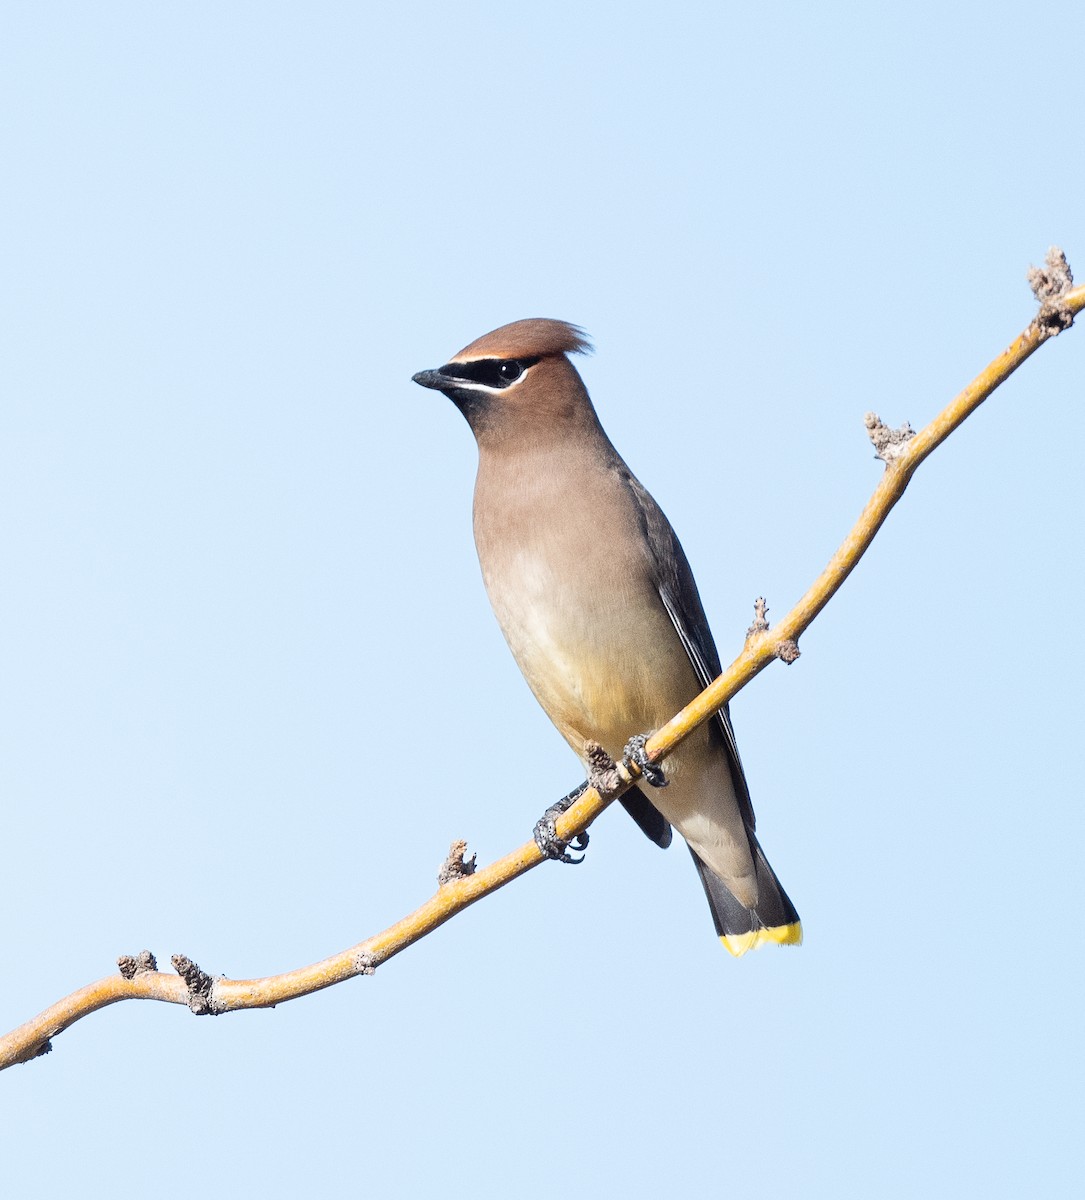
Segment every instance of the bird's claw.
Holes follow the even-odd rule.
[[[584,860],[584,852],[589,842],[589,837],[586,831],[580,832],[569,842],[557,836],[555,824],[555,819],[568,810],[584,791],[588,785],[584,784],[546,809],[534,828],[534,841],[545,858],[569,864],[578,864]],[[578,858],[569,853],[569,846],[580,854]]]
[[[534,826],[534,839],[540,851],[546,858],[567,864],[575,865],[584,861],[585,856],[582,852],[575,856],[569,853],[569,847],[578,852],[586,849],[589,839],[586,833],[579,833],[570,844],[557,836],[553,820],[544,816]]]
[[[624,761],[637,767],[642,778],[652,787],[661,788],[668,786],[669,782],[662,767],[649,759],[645,751],[645,747],[649,734],[638,734],[631,738],[624,749]]]

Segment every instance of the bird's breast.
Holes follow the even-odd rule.
[[[479,553],[490,601],[515,659],[537,699],[574,749],[581,753],[585,740],[597,741],[613,753],[634,733],[658,726],[696,694],[695,677],[648,573],[609,555],[605,537],[567,511],[562,519],[526,525],[502,538],[478,537]]]

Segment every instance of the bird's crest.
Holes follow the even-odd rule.
[[[566,353],[590,353],[591,345],[584,331],[570,323],[553,319],[536,318],[517,321],[494,330],[475,340],[454,356],[451,362],[465,362],[483,359],[495,359],[504,360],[551,356]]]

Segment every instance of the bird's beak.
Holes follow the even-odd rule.
[[[412,376],[413,382],[430,389],[443,390],[453,382],[439,370],[430,369],[421,371]]]

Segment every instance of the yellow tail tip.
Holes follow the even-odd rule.
[[[785,925],[762,928],[739,934],[721,935],[720,940],[729,953],[736,957],[740,957],[750,950],[765,944],[790,945],[799,945],[802,941],[802,927],[800,921]]]

